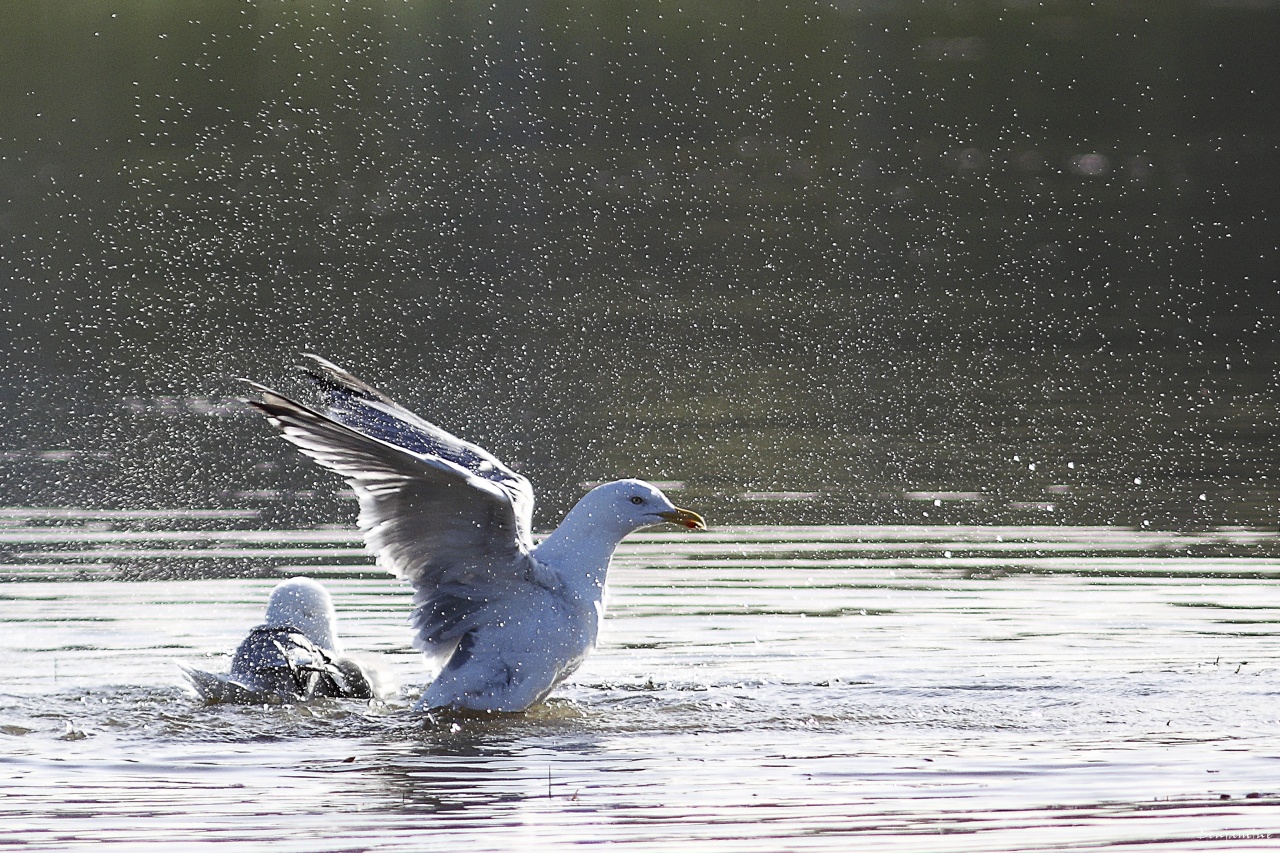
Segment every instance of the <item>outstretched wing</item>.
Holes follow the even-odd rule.
[[[413,583],[421,596],[446,585],[452,589],[476,587],[481,597],[505,583],[528,581],[529,566],[537,564],[529,558],[528,505],[533,502],[527,481],[502,467],[497,480],[477,469],[486,463],[500,467],[489,454],[452,436],[404,410],[352,378],[340,383],[334,375],[336,403],[332,416],[308,408],[261,385],[253,385],[262,395],[261,401],[245,401],[263,413],[286,438],[316,462],[346,477],[360,501],[359,525],[368,548],[376,554],[379,564]]]
[[[508,494],[518,528],[518,538],[527,548],[532,547],[531,525],[534,496],[528,480],[510,469],[494,456],[479,446],[464,441],[413,413],[336,365],[316,355],[303,354],[314,363],[304,368],[305,375],[325,394],[328,416],[362,434],[414,453],[450,462],[495,485]]]

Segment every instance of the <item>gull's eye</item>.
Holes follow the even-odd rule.
[[[630,499],[631,503],[638,505],[644,503],[644,499],[639,496],[632,496]]]

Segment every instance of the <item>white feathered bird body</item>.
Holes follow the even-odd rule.
[[[624,536],[638,528],[670,521],[693,529],[706,526],[698,514],[674,506],[656,487],[639,480],[623,480],[593,488],[567,515],[560,526],[535,547],[530,533],[534,497],[529,482],[480,447],[461,440],[416,415],[329,362],[314,356],[306,375],[327,395],[326,412],[315,411],[260,385],[262,400],[248,402],[266,415],[285,437],[318,463],[345,476],[360,501],[358,525],[379,563],[415,587],[414,643],[439,671],[418,702],[419,707],[518,712],[540,701],[580,665],[595,644],[603,611],[604,586],[613,551]]]

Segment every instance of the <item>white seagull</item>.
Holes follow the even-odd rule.
[[[183,670],[194,690],[206,701],[254,704],[305,701],[316,698],[375,698],[378,693],[376,679],[357,662],[342,655],[335,627],[336,616],[329,592],[319,583],[307,577],[297,577],[278,583],[270,595],[263,623],[253,628],[234,653],[230,673],[224,676],[184,666]]]
[[[556,530],[535,545],[530,532],[534,496],[529,482],[487,452],[422,419],[328,361],[310,354],[305,374],[326,395],[327,411],[320,413],[253,382],[263,399],[249,402],[309,458],[347,478],[359,500],[358,525],[378,563],[415,587],[414,644],[439,671],[415,707],[420,710],[439,708],[494,712],[520,712],[539,702],[580,665],[596,643],[603,607],[603,591],[613,551],[627,533],[666,521],[694,529],[706,529],[701,515],[676,506],[655,486],[633,478],[593,488],[573,507]]]

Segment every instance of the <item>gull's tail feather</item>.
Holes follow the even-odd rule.
[[[184,664],[179,664],[189,689],[200,699],[207,704],[270,704],[283,702],[283,698],[275,694],[254,690],[238,683],[227,676],[208,672],[190,667]]]

